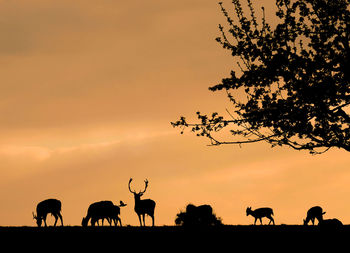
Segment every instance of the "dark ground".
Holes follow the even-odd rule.
[[[227,251],[241,251],[250,252],[257,249],[264,249],[276,252],[286,252],[291,250],[324,249],[332,247],[332,252],[338,252],[337,248],[345,248],[348,252],[350,244],[350,225],[346,225],[339,229],[333,229],[323,230],[316,226],[286,225],[267,226],[269,225],[245,226],[225,225],[220,227],[188,229],[182,227],[168,226],[139,228],[141,227],[89,227],[85,228],[77,226],[55,227],[40,228],[36,227],[0,227],[0,241],[3,247],[10,246],[15,249],[25,247],[27,251],[31,248],[36,249],[49,249],[44,245],[49,245],[55,249],[68,249],[73,252],[76,248],[80,252],[98,247],[100,253],[104,249],[116,251],[122,251],[134,249],[141,249],[146,252],[152,252],[157,249],[163,252],[184,250],[197,252],[201,249],[212,250],[216,252]]]

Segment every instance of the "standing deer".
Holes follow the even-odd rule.
[[[307,215],[306,219],[302,220],[304,221],[304,225],[308,225],[308,224],[311,219],[312,224],[314,225],[315,218],[317,219],[319,223],[323,220],[323,215],[327,212],[323,212],[322,208],[318,206],[314,206],[307,211]]]
[[[140,200],[141,197],[145,192],[148,186],[148,182],[147,178],[144,182],[145,182],[145,188],[144,190],[137,193],[136,192],[131,190],[130,185],[133,179],[131,177],[128,184],[129,191],[134,194],[135,204],[134,209],[138,216],[140,224],[140,226],[146,226],[145,225],[145,215],[148,214],[152,219],[152,226],[154,226],[154,210],[156,205],[155,201],[154,201],[150,199],[146,199]],[[143,225],[141,221],[141,217],[142,215]]]
[[[257,219],[259,219],[262,226],[262,218],[265,217],[266,217],[271,220],[270,221],[268,224],[273,223],[274,226],[275,224],[274,220],[272,216],[273,214],[273,210],[270,208],[260,208],[256,209],[253,211],[249,206],[246,210],[246,216],[251,215],[255,218],[254,225],[256,224]]]
[[[118,220],[121,227],[122,225],[121,218],[119,217],[120,213],[120,207],[123,207],[127,205],[128,204],[123,203],[123,200],[122,202],[121,200],[119,205],[114,205],[114,212],[111,214],[110,219],[110,226],[113,220],[116,227],[118,223]]]
[[[60,218],[61,224],[63,227],[63,221],[61,213],[61,201],[60,201],[56,199],[48,199],[38,203],[38,204],[36,208],[36,216],[33,211],[33,219],[35,219],[38,226],[41,227],[42,221],[43,219],[44,221],[45,227],[47,227],[46,219],[47,215],[47,214],[51,213],[55,218],[55,221],[54,226],[56,226],[58,218]]]

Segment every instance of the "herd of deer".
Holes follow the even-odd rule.
[[[308,225],[311,220],[313,226],[316,218],[318,221],[318,225],[324,227],[338,227],[343,225],[341,221],[335,218],[331,219],[323,219],[323,215],[327,212],[323,212],[323,209],[319,206],[315,206],[310,208],[307,212],[307,214],[306,219],[302,220],[304,225]],[[266,208],[260,208],[253,210],[249,206],[246,210],[246,216],[250,215],[254,217],[255,218],[254,225],[255,225],[257,220],[259,219],[261,224],[262,224],[262,218],[265,217],[269,219],[269,224],[273,223],[274,224],[275,224],[274,220],[272,216],[274,211],[270,208],[264,207]]]
[[[87,226],[89,221],[90,221],[91,226],[99,225],[99,220],[102,220],[102,227],[105,218],[111,226],[113,222],[116,227],[119,221],[119,226],[123,226],[120,217],[120,208],[127,205],[121,201],[119,205],[114,205],[112,201],[99,201],[91,204],[88,209],[86,217],[83,217],[82,222],[82,226]],[[145,180],[145,187],[143,191],[136,192],[131,189],[130,185],[132,181],[131,177],[128,184],[129,191],[134,195],[135,204],[134,205],[134,210],[138,216],[140,224],[140,226],[145,226],[145,214],[149,215],[152,219],[152,226],[154,226],[154,212],[156,204],[152,199],[141,199],[141,197],[145,192],[148,186],[148,180]],[[63,219],[61,213],[61,201],[56,199],[47,199],[37,204],[36,210],[36,216],[33,211],[33,217],[40,228],[43,220],[45,227],[47,227],[46,218],[50,212],[55,219],[54,225],[55,227],[59,218],[63,227]],[[338,219],[323,219],[324,212],[320,206],[314,206],[307,211],[307,216],[304,220],[304,225],[308,225],[311,220],[313,226],[316,218],[319,226],[336,227],[343,225]],[[254,226],[259,218],[261,225],[262,223],[262,218],[266,217],[270,220],[268,224],[275,223],[273,217],[273,209],[266,207],[253,210],[249,206],[246,210],[246,214],[255,217]]]
[[[102,220],[102,227],[105,218],[111,226],[113,222],[116,227],[119,221],[120,226],[123,226],[119,216],[120,214],[120,208],[127,205],[121,201],[119,205],[114,205],[112,201],[99,201],[91,204],[88,209],[86,217],[83,217],[82,222],[82,226],[87,226],[89,221],[90,221],[91,226],[99,225],[99,220]],[[130,185],[132,181],[131,177],[128,184],[129,191],[133,193],[135,202],[134,209],[138,216],[141,226],[145,226],[145,214],[149,215],[152,219],[152,226],[154,226],[154,212],[156,204],[154,200],[148,199],[141,199],[141,197],[145,192],[148,186],[148,180],[145,180],[145,187],[143,191],[136,192],[131,189]],[[35,215],[33,211],[33,217],[39,227],[42,225],[42,221],[44,221],[44,225],[47,226],[46,219],[47,215],[50,213],[55,217],[54,227],[57,223],[59,217],[63,227],[63,221],[61,213],[61,201],[56,199],[47,199],[37,204]]]

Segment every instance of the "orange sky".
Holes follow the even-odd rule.
[[[349,152],[334,150],[320,156],[311,156],[306,152],[299,152],[283,148],[272,149],[265,143],[242,146],[207,147],[208,141],[189,134],[180,135],[178,129],[173,129],[169,123],[182,116],[193,116],[197,110],[210,113],[214,111],[224,112],[229,105],[224,94],[210,92],[207,88],[227,76],[234,64],[230,55],[215,42],[219,23],[225,24],[216,1],[208,0],[90,1],[52,0],[0,1],[0,29],[2,33],[0,40],[0,161],[1,167],[0,190],[0,226],[19,225],[33,225],[32,212],[39,201],[53,197],[62,200],[64,224],[79,225],[90,203],[101,200],[123,201],[129,205],[122,209],[121,217],[124,224],[138,225],[138,219],[133,210],[133,197],[127,187],[129,178],[134,177],[133,187],[140,190],[146,177],[149,181],[149,187],[144,197],[156,200],[156,225],[172,225],[176,214],[188,204],[211,204],[225,224],[251,224],[254,219],[245,215],[246,207],[270,206],[274,209],[276,224],[300,224],[308,208],[314,205],[321,205],[329,218],[337,217],[345,223],[350,223],[350,189]],[[270,11],[273,1],[261,1]],[[267,15],[274,16],[274,12],[268,11]]]

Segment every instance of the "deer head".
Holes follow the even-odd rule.
[[[36,222],[39,228],[40,226],[41,228],[42,220],[40,217],[36,217],[38,216],[33,213],[35,212],[32,212],[33,216],[33,219],[37,221]]]
[[[123,207],[128,205],[126,204],[122,201],[120,201],[119,207]]]
[[[135,199],[140,199],[140,198],[145,192],[148,186],[148,181],[147,179],[143,182],[145,182],[145,186],[144,190],[137,193],[136,191],[131,190],[131,189],[130,185],[133,179],[131,177],[128,184],[129,190],[130,192],[134,194]]]
[[[252,211],[251,207],[247,207],[246,212],[247,217]]]

